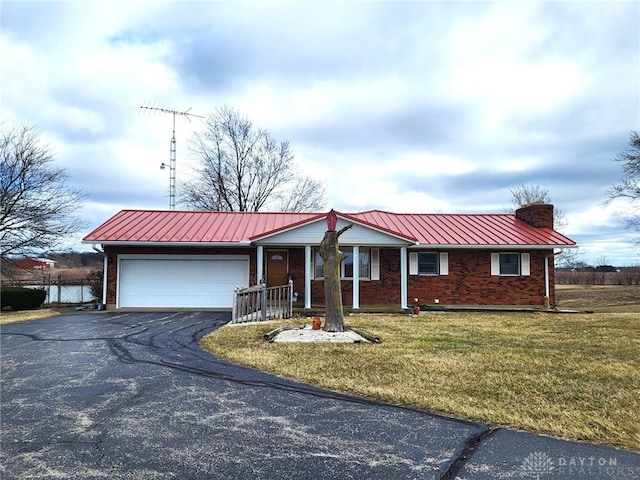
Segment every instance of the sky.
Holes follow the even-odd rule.
[[[28,124],[40,129],[59,166],[67,170],[69,184],[87,193],[79,212],[87,227],[67,244],[81,251],[80,238],[123,208],[168,209],[169,170],[158,167],[169,162],[173,115],[140,106],[188,112],[206,117],[223,105],[233,108],[280,140],[290,141],[298,170],[326,183],[326,206],[347,213],[373,209],[415,213],[504,213],[512,203],[511,189],[521,184],[543,186],[569,222],[562,232],[580,245],[578,258],[591,264],[640,265],[640,249],[635,247],[619,213],[627,207],[619,201],[605,208],[606,190],[624,177],[619,163],[612,160],[629,146],[630,131],[640,130],[640,1],[415,1],[278,1],[0,1],[0,119],[5,125]],[[176,116],[177,184],[188,180],[196,161],[188,149],[193,133],[205,127],[202,118]]]

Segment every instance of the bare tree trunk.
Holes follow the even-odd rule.
[[[343,308],[341,294],[340,265],[343,255],[339,248],[338,237],[353,225],[349,225],[338,231],[326,231],[323,239],[320,245],[320,254],[323,259],[324,273],[325,299],[325,323],[324,330],[331,332],[341,332],[345,330],[344,323]]]

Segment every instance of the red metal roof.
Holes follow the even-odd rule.
[[[388,231],[403,232],[415,238],[419,244],[441,246],[464,246],[468,245],[477,246],[523,246],[527,245],[534,246],[572,246],[576,243],[556,231],[548,228],[536,228],[516,218],[515,214],[399,214],[376,210],[349,215],[355,219],[362,219],[370,224],[377,225]]]
[[[122,210],[83,238],[83,242],[98,243],[123,242],[215,243],[235,243],[248,240],[252,237],[283,228],[304,221],[322,217],[318,214],[302,213],[221,212],[191,211],[160,211],[138,210]]]
[[[84,237],[83,242],[109,244],[136,242],[163,243],[218,243],[229,244],[256,241],[263,237],[326,217],[326,213],[212,212],[125,210],[118,213]],[[549,228],[537,228],[517,219],[514,214],[399,214],[376,210],[347,214],[337,213],[344,220],[362,224],[407,240],[409,244],[445,246],[574,246],[575,242]]]

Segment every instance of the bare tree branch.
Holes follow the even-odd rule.
[[[19,127],[3,128],[0,140],[0,255],[3,259],[10,255],[28,254],[52,248],[62,237],[75,233],[82,227],[81,221],[74,216],[84,196],[81,191],[67,185],[68,176],[65,170],[57,168],[53,165],[54,159],[49,147],[41,142],[41,132],[33,127],[24,125]]]
[[[207,119],[205,129],[194,136],[190,147],[200,163],[194,180],[181,186],[181,201],[191,208],[203,210],[256,211],[267,209],[287,211],[308,211],[319,210],[323,207],[324,187],[321,183],[297,173],[293,153],[288,142],[276,142],[268,131],[255,128],[250,120],[225,105]]]
[[[604,204],[609,204],[617,199],[621,199],[627,202],[624,217],[625,227],[639,234],[634,240],[640,246],[640,215],[636,214],[640,209],[640,136],[637,131],[631,131],[630,136],[629,145],[631,148],[616,155],[613,160],[622,164],[622,169],[625,176],[620,182],[612,185],[607,191],[608,199]]]
[[[534,203],[541,202],[547,204],[553,204],[549,190],[539,185],[530,185],[520,184],[509,190],[512,194],[512,208],[507,210],[514,211],[518,208]],[[554,229],[559,231],[565,229],[568,223],[567,219],[562,210],[554,206]]]
[[[630,137],[629,144],[632,148],[618,154],[613,160],[622,164],[622,168],[623,172],[626,176],[617,184],[613,184],[607,192],[610,200],[621,198],[630,200],[632,204],[640,201],[640,137],[638,132],[632,131]],[[637,206],[632,205],[635,209]]]

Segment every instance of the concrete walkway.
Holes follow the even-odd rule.
[[[640,478],[640,454],[608,447],[566,441],[505,429],[491,429],[485,424],[442,417],[337,394],[236,366],[203,352],[196,343],[205,334],[229,321],[229,315],[214,312],[148,313],[89,312],[1,326],[1,431],[0,472],[2,479],[239,479],[480,479],[513,478],[563,479]]]

